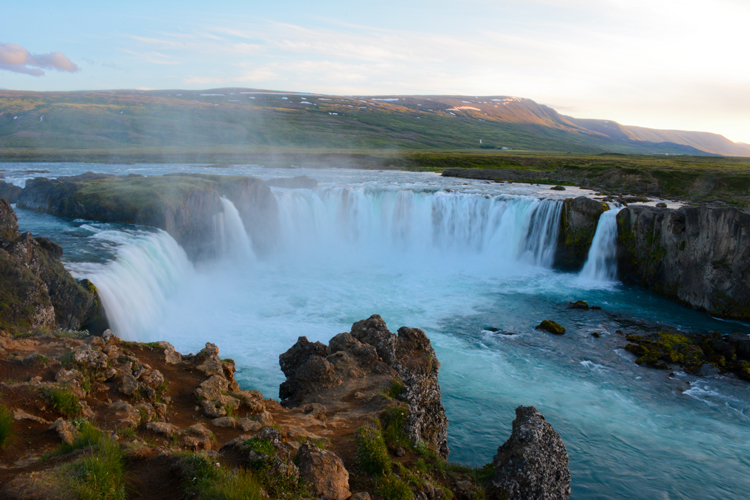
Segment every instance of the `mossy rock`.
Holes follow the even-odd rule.
[[[562,335],[566,333],[566,329],[557,323],[551,320],[544,320],[535,328],[538,330],[543,330],[547,331],[556,335]]]

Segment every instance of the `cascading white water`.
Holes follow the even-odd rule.
[[[169,234],[159,229],[155,232],[137,231],[115,231],[111,230],[98,233],[94,237],[106,240],[118,245],[116,259],[103,264],[91,263],[68,264],[70,269],[77,278],[89,278],[97,288],[105,309],[112,330],[124,339],[136,340],[162,316],[165,302],[192,270],[192,265],[189,261],[185,252]]]
[[[580,273],[580,277],[587,280],[610,282],[616,280],[617,274],[616,248],[617,244],[617,226],[616,217],[622,207],[615,207],[603,213],[600,217],[588,256],[585,264]]]
[[[541,200],[528,197],[490,196],[441,191],[383,190],[344,187],[331,189],[282,191],[276,192],[280,213],[282,248],[299,259],[344,261],[352,259],[382,262],[412,256],[422,260],[469,256],[486,264],[488,260],[501,265],[519,262],[546,267],[550,267],[556,246],[561,205],[559,201]]]
[[[215,216],[216,240],[219,256],[239,261],[245,262],[256,259],[252,248],[252,242],[246,230],[243,222],[238,211],[232,202],[225,197],[221,197],[223,212]]]

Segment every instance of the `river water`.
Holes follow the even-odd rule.
[[[435,174],[337,169],[271,169],[255,166],[212,168],[190,165],[109,165],[67,164],[1,164],[7,181],[22,185],[29,177],[71,175],[87,171],[150,175],[178,172],[250,175],[265,179],[306,174],[321,183],[313,190],[273,189],[279,205],[279,245],[272,255],[257,254],[231,202],[224,200],[225,213],[216,221],[214,238],[222,258],[193,265],[170,235],[150,228],[59,218],[17,208],[20,228],[52,239],[63,245],[65,265],[78,277],[88,277],[98,286],[116,333],[134,341],[168,340],[183,352],[197,352],[207,340],[219,345],[222,355],[236,359],[240,385],[276,398],[282,377],[277,358],[301,336],[324,342],[372,314],[381,314],[392,331],[403,325],[425,329],[441,361],[440,380],[449,421],[450,460],[478,466],[489,461],[508,436],[517,405],[535,405],[564,439],[570,456],[573,499],[709,499],[750,498],[750,385],[735,379],[717,376],[703,378],[640,367],[624,348],[626,334],[670,330],[750,332],[746,324],[717,320],[616,280],[613,257],[614,210],[603,215],[587,265],[579,275],[551,270],[561,199],[586,193],[573,187],[561,193],[543,187],[441,178]],[[553,319],[568,329],[560,338],[534,329],[542,319]],[[567,302],[584,299],[602,310],[567,310]],[[48,173],[24,172],[30,168]]]

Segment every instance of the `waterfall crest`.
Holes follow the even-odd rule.
[[[528,197],[492,196],[441,191],[383,190],[347,187],[312,190],[276,191],[280,215],[282,247],[285,251],[304,250],[303,258],[323,247],[325,255],[317,254],[315,258],[344,258],[354,256],[358,259],[379,258],[399,259],[405,256],[434,257],[456,257],[507,262],[521,262],[550,268],[557,243],[561,202],[553,200],[540,200]]]
[[[164,231],[159,230],[155,232],[137,231],[104,231],[94,236],[109,241],[117,246],[116,259],[103,264],[88,263],[84,264],[70,264],[71,270],[77,278],[88,278],[95,284],[105,308],[111,329],[124,339],[135,340],[161,317],[167,298],[174,293],[193,268],[185,252],[171,236]]]
[[[251,239],[246,230],[244,224],[238,211],[233,203],[225,197],[221,197],[223,212],[215,215],[215,235],[217,250],[217,254],[222,257],[245,262],[255,259]]]
[[[622,207],[615,207],[603,213],[600,217],[597,227],[586,262],[579,275],[583,279],[595,281],[615,281],[617,277],[617,263],[616,258],[617,236],[617,226],[616,217]]]

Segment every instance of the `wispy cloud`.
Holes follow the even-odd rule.
[[[0,43],[0,69],[39,77],[46,73],[41,69],[52,69],[60,71],[73,72],[79,71],[79,67],[71,61],[62,52],[52,52],[45,54],[31,54],[28,50],[21,46],[9,43]]]

